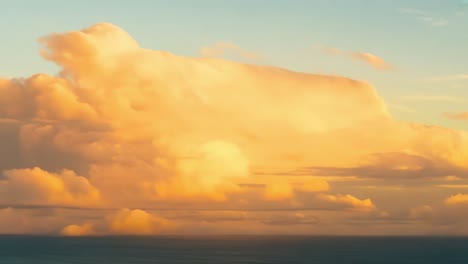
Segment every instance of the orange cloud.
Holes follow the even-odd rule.
[[[468,112],[453,113],[449,113],[447,112],[442,114],[447,118],[455,120],[468,120]]]
[[[166,219],[159,218],[146,212],[142,210],[134,209],[136,210],[124,209],[120,209],[116,214],[109,217],[108,220],[110,224],[110,232],[114,234],[129,234],[148,235],[160,233],[164,229],[171,225],[169,223]]]
[[[347,52],[337,48],[318,45],[313,46],[317,48],[324,53],[329,55],[342,56],[346,56],[353,59],[367,64],[375,69],[380,70],[393,70],[396,68],[387,62],[382,58],[374,54],[367,52]]]
[[[230,210],[234,211],[325,210],[334,211],[328,223],[359,214],[366,216],[379,210],[384,210],[374,197],[380,194],[378,188],[398,181],[403,186],[415,178],[423,178],[418,184],[452,175],[462,179],[466,178],[468,159],[468,134],[462,131],[396,121],[388,113],[386,104],[369,83],[341,77],[300,73],[274,67],[249,65],[213,58],[193,58],[144,49],[121,28],[104,23],[79,31],[55,34],[41,39],[43,57],[62,67],[57,77],[42,74],[23,79],[0,79],[0,145],[9,151],[0,157],[0,168],[4,176],[0,181],[0,204],[12,207],[81,207],[76,212],[49,218],[41,224],[65,235],[110,234],[156,234],[168,229],[165,215],[154,215],[152,210],[171,211]],[[233,223],[220,225],[210,222],[209,229],[219,231],[251,230],[261,232],[279,232],[280,222],[302,225],[321,222],[312,217],[286,217],[273,225],[271,219],[247,214],[239,220],[253,225],[246,229]],[[27,227],[16,231],[31,232],[33,216],[19,214]],[[83,209],[101,207],[118,211],[107,216]],[[185,226],[176,232],[190,232],[190,228],[197,228],[191,219],[184,219]],[[375,192],[352,187],[358,184],[378,186]],[[96,218],[105,217],[105,221],[89,221],[88,214]],[[121,208],[146,208],[141,211]]]
[[[433,215],[434,211],[432,207],[428,205],[422,205],[422,206],[411,208],[409,212],[409,218],[414,219],[422,219],[431,218]]]
[[[445,202],[448,205],[463,205],[468,204],[468,196],[467,194],[463,194],[459,193],[460,194],[453,195],[446,199]]]
[[[257,60],[261,58],[262,57],[258,54],[247,51],[241,48],[237,45],[232,43],[224,42],[218,42],[214,44],[215,45],[202,47],[200,50],[201,55],[208,57],[223,57],[227,53],[231,51],[238,55],[242,58],[250,60]]]
[[[391,70],[395,68],[383,59],[373,54],[365,52],[355,52],[357,53],[352,53],[351,56],[357,60],[361,61],[365,63],[378,70]]]
[[[139,209],[130,209],[124,208],[108,215],[104,218],[96,221],[88,221],[80,225],[75,224],[71,224],[64,227],[61,232],[61,235],[68,236],[81,236],[104,235],[154,235],[174,229],[175,224],[166,219]]]
[[[93,229],[93,225],[89,223],[81,225],[69,225],[64,228],[61,232],[62,235],[67,236],[86,236],[95,235],[95,231]]]
[[[81,176],[77,176],[73,171],[65,170],[58,174],[54,173],[53,174],[36,167],[32,169],[18,169],[8,170],[4,172],[5,180],[0,186],[0,200],[13,204],[29,204],[44,205],[67,206],[97,206],[100,202],[100,197],[99,192],[95,187],[91,185],[87,179]]]
[[[359,210],[362,211],[371,211],[377,208],[375,206],[370,199],[364,199],[362,200],[348,194],[346,195],[328,195],[324,194],[320,196],[320,199],[330,202],[344,205],[353,209]]]

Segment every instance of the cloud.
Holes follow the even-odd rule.
[[[154,235],[174,228],[174,224],[163,218],[139,209],[130,209],[124,208],[110,214],[103,219],[100,219],[96,221],[89,221],[82,224],[74,224],[68,225],[62,229],[60,233],[65,236],[82,236],[105,235]]]
[[[442,17],[437,17],[432,14],[429,12],[422,10],[407,8],[402,8],[398,9],[399,13],[412,16],[416,18],[418,20],[423,22],[428,25],[436,27],[443,27],[448,25],[449,21],[446,19]]]
[[[468,120],[468,112],[464,112],[454,113],[445,112],[444,114],[443,112],[443,116],[449,119],[456,120]]]
[[[369,83],[341,77],[299,73],[275,67],[242,64],[218,58],[190,57],[178,56],[167,52],[144,49],[121,28],[104,23],[79,31],[53,34],[41,39],[43,57],[57,64],[61,70],[56,76],[40,74],[25,78],[0,79],[0,145],[7,150],[0,157],[0,202],[5,218],[0,226],[11,227],[13,222],[21,222],[21,226],[10,232],[74,235],[127,234],[164,234],[176,224],[175,232],[194,232],[233,233],[246,230],[258,233],[285,232],[301,233],[314,222],[314,215],[320,213],[320,227],[328,226],[327,233],[353,233],[357,225],[343,224],[340,220],[384,210],[374,197],[380,196],[379,187],[393,185],[399,180],[420,179],[417,184],[436,187],[433,178],[443,178],[450,175],[465,179],[468,160],[468,134],[462,131],[397,121],[388,113],[386,104]],[[226,211],[246,212],[241,215],[218,214],[193,216],[180,221],[170,216],[195,211]],[[362,185],[376,185],[376,191],[352,187],[353,180]],[[339,230],[332,229],[334,223],[347,227]],[[50,213],[55,212],[37,217],[34,212]],[[289,215],[301,212],[304,218]],[[317,227],[314,232],[326,232]],[[396,203],[382,206],[400,206]]]
[[[337,48],[318,45],[313,46],[318,49],[324,53],[329,55],[340,56],[345,56],[354,60],[362,62],[368,65],[377,70],[387,71],[396,69],[395,67],[387,62],[382,58],[378,56],[368,52],[347,52]]]
[[[346,176],[356,176],[364,178],[379,178],[384,179],[390,182],[393,180],[402,181],[400,180],[423,179],[427,181],[429,178],[438,179],[451,175],[457,175],[457,177],[468,178],[468,169],[460,166],[455,165],[443,159],[432,159],[417,155],[399,152],[387,153],[374,154],[368,157],[366,162],[360,166],[347,168],[339,167],[307,167],[292,173],[315,175]]]
[[[461,189],[468,188],[468,184],[443,184],[441,185],[437,185],[437,187],[444,188]]]
[[[327,192],[330,188],[330,187],[327,181],[319,179],[305,178],[296,177],[292,178],[278,181],[269,180],[269,182],[265,184],[264,195],[265,199],[270,200],[285,200],[293,198],[297,192],[314,193]]]
[[[265,220],[262,222],[268,225],[316,225],[320,223],[320,219],[318,217],[314,216],[309,216],[303,213],[296,213],[292,214],[285,214],[278,217],[276,217],[272,219]]]
[[[409,107],[402,105],[396,104],[392,104],[388,103],[389,108],[391,108],[401,112],[410,113],[414,113],[415,111],[415,110]]]
[[[449,197],[445,200],[445,203],[450,206],[463,205],[464,205],[468,204],[468,196],[467,194],[463,194],[459,193],[460,194],[453,195]]]
[[[438,27],[443,27],[448,25],[449,23],[449,21],[444,18],[437,18],[430,16],[422,16],[417,19],[420,20],[430,25]]]
[[[95,235],[95,230],[94,232],[93,227],[91,224],[87,223],[88,224],[78,225],[74,225],[74,224],[66,226],[61,232],[62,235],[67,236],[86,236]]]
[[[404,96],[402,99],[406,101],[418,101],[425,102],[423,101],[434,102],[460,102],[464,100],[456,97],[441,95],[413,95],[411,96]]]
[[[455,81],[468,80],[468,74],[457,74],[455,75],[451,75],[441,76],[426,78],[422,81],[427,82],[434,82],[451,81]]]
[[[73,171],[65,170],[59,173],[49,173],[36,167],[31,169],[18,169],[8,170],[3,173],[5,178],[0,187],[0,200],[4,202],[13,204],[44,205],[53,205],[58,206],[62,205],[71,206],[78,206],[82,205],[91,206],[98,206],[100,203],[100,197],[99,192],[95,187],[91,185],[87,179],[81,176],[77,176]]]
[[[423,206],[416,207],[411,209],[409,213],[409,218],[414,219],[425,219],[432,218],[433,214],[433,209],[431,206],[427,205],[421,205]]]
[[[330,55],[343,55],[345,52],[342,50],[338,48],[334,47],[325,46],[319,45],[314,45],[314,48],[318,49],[324,53]]]
[[[422,10],[409,8],[401,8],[397,10],[400,11],[398,12],[405,14],[421,15],[425,15],[427,12]]]
[[[330,195],[324,194],[320,196],[322,200],[338,204],[341,204],[349,208],[355,209],[356,210],[367,211],[371,211],[377,208],[375,206],[370,199],[364,199],[362,200],[355,197],[351,195]]]
[[[241,48],[237,45],[232,43],[226,42],[218,42],[210,46],[205,46],[200,49],[200,53],[202,56],[219,58],[224,56],[231,52],[241,57],[241,58],[253,61],[256,61],[262,58],[262,56],[256,53],[250,52],[245,50]]]
[[[150,214],[142,210],[135,209],[135,210],[126,209],[122,209],[108,219],[110,223],[110,231],[114,234],[129,234],[148,235],[160,233],[162,229],[169,225],[168,221]]]
[[[357,53],[352,53],[351,56],[357,60],[364,62],[376,69],[381,70],[392,70],[393,66],[389,64],[381,58],[373,54],[365,52],[355,52]]]

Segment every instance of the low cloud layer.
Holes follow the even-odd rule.
[[[144,49],[127,33],[114,25],[103,23],[83,30],[49,35],[41,39],[43,57],[62,68],[57,76],[39,74],[25,78],[0,79],[0,144],[5,147],[0,160],[0,233],[47,233],[69,235],[192,233],[313,233],[346,234],[367,232],[355,224],[355,218],[372,225],[368,232],[381,233],[407,230],[394,221],[394,229],[385,228],[374,219],[396,219],[403,210],[407,219],[424,219],[427,209],[412,209],[423,205],[399,204],[394,196],[379,203],[380,188],[401,179],[418,178],[410,186],[442,185],[448,176],[465,179],[468,166],[468,136],[465,132],[397,121],[391,117],[383,100],[369,83],[336,76],[305,74],[267,66],[248,65],[211,57],[195,58],[178,56],[167,52]],[[445,209],[444,199],[453,193],[439,193],[430,200]],[[376,184],[375,179],[380,179],[374,193],[355,188],[356,184]],[[227,48],[222,45],[209,52],[217,56]],[[446,192],[455,190],[433,187]]]

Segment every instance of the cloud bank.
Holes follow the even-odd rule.
[[[346,234],[368,232],[381,233],[387,230],[407,232],[401,225],[390,229],[375,222],[375,218],[411,209],[379,198],[379,192],[364,192],[355,185],[360,184],[390,185],[396,180],[407,186],[434,184],[452,174],[464,180],[468,162],[468,136],[465,132],[397,121],[391,117],[383,100],[369,83],[336,76],[305,74],[274,67],[250,65],[214,58],[195,58],[178,56],[167,52],[144,49],[125,31],[111,24],[102,23],[80,31],[53,34],[40,39],[42,45],[41,56],[62,68],[58,75],[37,74],[28,78],[0,79],[0,143],[7,151],[1,153],[0,202],[0,233],[45,233],[71,235],[191,233],[313,233]],[[358,218],[374,227],[364,229],[353,220]],[[442,203],[442,193],[433,202]],[[410,181],[419,176],[420,182]]]

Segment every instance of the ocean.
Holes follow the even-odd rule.
[[[106,264],[173,263],[215,264],[246,263],[272,263],[337,264],[350,263],[354,264],[379,263],[389,263],[427,264],[434,263],[449,264],[453,263],[468,264],[468,238],[444,237],[351,237],[269,236],[228,236],[194,237],[169,236],[163,237],[79,237],[75,238],[31,236],[0,236],[0,263],[11,264],[73,264]]]

